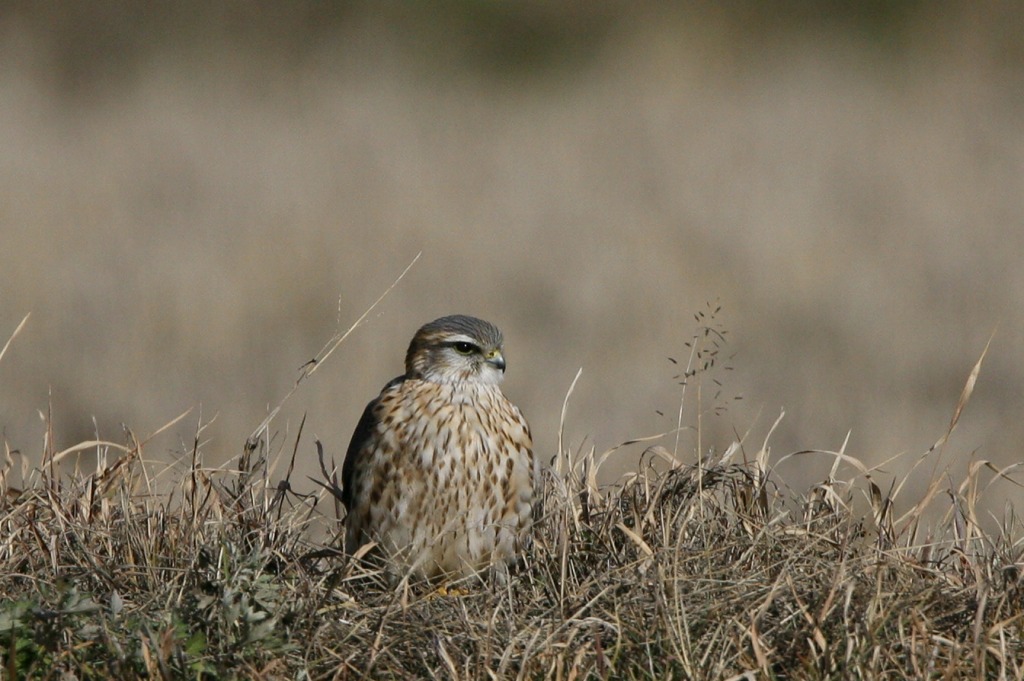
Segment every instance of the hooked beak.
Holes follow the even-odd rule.
[[[488,354],[485,361],[492,366],[504,373],[506,366],[505,359],[499,350],[495,350]]]

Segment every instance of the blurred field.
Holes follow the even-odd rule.
[[[431,15],[411,4],[352,4],[329,10],[297,2],[265,5],[260,18],[238,6],[155,11],[145,4],[79,6],[7,4],[0,12],[0,344],[28,311],[33,316],[0,365],[0,427],[9,446],[35,458],[45,429],[37,413],[52,402],[57,449],[94,436],[120,441],[122,422],[143,437],[191,406],[193,414],[147,448],[146,457],[172,460],[188,449],[201,414],[210,459],[231,457],[331,334],[353,322],[420,250],[424,255],[403,282],[289,403],[274,428],[292,431],[305,412],[308,429],[340,456],[364,402],[400,370],[405,344],[418,325],[444,313],[465,312],[496,322],[505,331],[509,361],[507,392],[527,412],[541,453],[554,455],[562,400],[578,368],[584,371],[568,407],[565,436],[571,444],[600,449],[674,427],[680,394],[670,356],[685,364],[696,313],[715,306],[729,342],[714,376],[724,384],[717,402],[706,384],[704,406],[729,405],[703,420],[702,447],[721,450],[746,430],[758,445],[782,408],[787,414],[772,438],[773,452],[839,447],[852,430],[847,452],[872,463],[909,451],[894,474],[943,434],[966,377],[993,330],[999,327],[974,395],[947,450],[947,461],[962,470],[971,454],[1006,465],[1020,459],[1024,329],[1024,10],[1011,3],[823,5],[819,16],[795,3],[673,10],[662,4],[449,3]],[[631,446],[605,470],[632,469],[642,448]],[[789,473],[814,479],[827,473],[828,460]]]

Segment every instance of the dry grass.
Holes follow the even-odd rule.
[[[563,678],[1024,678],[1024,579],[1020,521],[1009,511],[996,532],[982,532],[976,510],[986,480],[1008,476],[978,463],[959,487],[933,470],[928,493],[914,504],[900,498],[903,482],[881,485],[882,474],[840,451],[801,454],[833,458],[829,477],[803,494],[787,491],[766,449],[738,442],[719,455],[671,452],[673,433],[647,445],[639,471],[610,488],[596,485],[598,470],[611,453],[558,451],[547,470],[542,517],[532,549],[507,584],[473,584],[443,597],[420,585],[386,586],[375,572],[347,560],[315,531],[338,532],[338,513],[325,491],[294,475],[296,457],[313,455],[308,436],[271,437],[264,427],[227,466],[211,469],[203,461],[204,424],[177,464],[159,470],[143,456],[148,443],[126,429],[124,444],[91,441],[58,453],[47,438],[40,468],[16,470],[20,455],[7,449],[0,483],[0,656],[3,678]],[[697,335],[684,378],[684,399],[693,399],[716,361],[720,337],[709,329]],[[971,394],[980,359],[955,410],[951,431]],[[920,461],[940,463],[945,436]],[[75,454],[94,451],[95,466],[80,468]],[[946,516],[925,527],[945,496]]]

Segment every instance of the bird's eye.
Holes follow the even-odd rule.
[[[476,350],[476,346],[471,343],[463,341],[457,341],[452,344],[455,350],[460,354],[467,355],[472,354]]]

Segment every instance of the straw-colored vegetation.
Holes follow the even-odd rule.
[[[509,678],[1024,678],[1024,585],[1020,521],[1009,511],[997,531],[982,531],[975,509],[986,480],[1008,476],[978,463],[959,485],[934,472],[924,499],[903,499],[901,482],[882,484],[883,474],[838,451],[800,453],[835,461],[829,478],[803,493],[790,492],[775,473],[766,446],[737,443],[718,456],[676,451],[673,435],[648,443],[638,471],[612,487],[598,488],[596,473],[607,456],[563,450],[550,459],[536,541],[507,584],[421,585],[389,582],[336,551],[340,514],[326,490],[291,474],[297,456],[313,456],[317,447],[301,430],[287,441],[263,427],[228,466],[211,470],[203,461],[203,429],[200,423],[190,450],[169,468],[145,459],[147,443],[126,428],[124,443],[88,442],[58,453],[46,439],[41,467],[24,471],[20,454],[7,449],[0,479],[0,674],[5,678]],[[710,326],[695,336],[682,398],[715,365],[721,337]],[[977,378],[980,359],[954,412],[952,430]],[[941,457],[944,438],[920,459],[927,471]],[[326,539],[313,530],[327,526]]]

